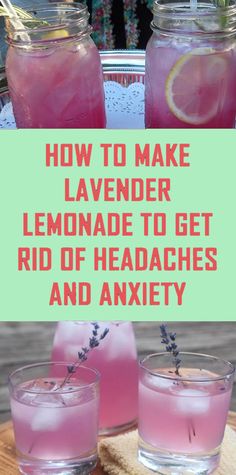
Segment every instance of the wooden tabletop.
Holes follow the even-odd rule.
[[[15,454],[15,447],[13,431],[12,427],[12,423],[10,421],[0,425],[0,475],[19,475],[19,470],[18,472]],[[228,422],[231,427],[236,431],[236,412],[230,412],[228,418]],[[93,473],[93,475],[103,475],[105,473],[99,465]]]

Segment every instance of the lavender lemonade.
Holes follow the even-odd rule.
[[[27,475],[42,473],[55,475],[72,474],[89,474],[96,465],[97,457],[97,439],[99,400],[98,384],[99,376],[94,370],[81,367],[69,374],[66,364],[47,364],[27,366],[13,373],[10,378],[11,410],[20,472]],[[43,377],[43,372],[48,375]],[[34,372],[35,377],[31,379]],[[56,376],[58,374],[65,376]]]
[[[170,356],[166,353],[151,355],[141,362],[140,371],[139,398],[139,458],[144,465],[159,473],[167,475],[185,473],[196,475],[212,473],[219,464],[220,446],[223,438],[232,389],[234,369],[231,364],[209,356],[184,353],[180,353],[181,365],[178,370],[170,364]]]
[[[129,322],[101,322],[97,323],[81,322],[59,322],[56,330],[53,347],[52,360],[63,361],[74,361],[83,348],[89,347],[93,338],[94,326],[98,326],[97,332],[100,336],[107,328],[108,332],[106,336],[99,344],[93,348],[89,348],[84,364],[97,369],[101,375],[100,388],[101,389],[99,425],[100,433],[114,433],[124,429],[133,424],[137,418],[138,412],[138,368],[136,347],[132,324]]]
[[[193,0],[180,2],[176,0],[154,0],[154,15],[152,25],[153,34],[147,46],[146,57],[145,123],[147,128],[231,128],[235,127],[236,109],[236,9],[234,0],[227,3],[218,1],[212,2],[207,0],[199,1]]]
[[[20,31],[7,22],[7,35],[9,46],[6,63],[7,78],[17,126],[21,128],[104,128],[106,124],[104,98],[102,69],[98,50],[90,37],[91,28],[88,24],[88,11],[86,6],[78,3],[70,4],[59,3],[50,5],[42,4],[28,13],[29,16],[21,20],[26,30]]]

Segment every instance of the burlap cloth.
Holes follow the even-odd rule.
[[[154,473],[138,462],[137,457],[137,449],[138,435],[137,430],[131,432],[102,440],[99,445],[99,452],[101,463],[105,471],[110,475],[150,475]],[[222,447],[220,467],[214,472],[214,475],[236,475],[236,432],[232,430],[229,426],[227,426]]]

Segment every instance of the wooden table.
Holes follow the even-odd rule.
[[[0,475],[19,475],[19,470],[18,472],[15,454],[15,450],[14,437],[12,428],[12,424],[10,421],[0,425]],[[229,425],[236,431],[236,412],[230,412],[229,414],[228,421]],[[93,475],[103,475],[105,473],[99,465],[93,473]]]

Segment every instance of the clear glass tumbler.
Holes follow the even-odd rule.
[[[153,33],[148,43],[146,51],[145,101],[145,120],[146,128],[234,128],[236,115],[236,5],[235,0],[189,0],[155,0],[153,8],[153,19],[151,26]]]
[[[90,474],[97,461],[97,443],[99,400],[99,373],[93,369],[81,367],[75,367],[72,373],[68,371],[68,366],[64,363],[45,363],[26,366],[13,372],[9,377],[9,382],[11,409],[19,467],[21,473],[27,475],[47,474],[52,475],[82,475]]]
[[[90,35],[91,31],[88,21],[89,16],[87,6],[79,3],[59,3],[45,4],[40,2],[36,10],[34,5],[27,10],[26,17],[21,20],[25,29],[20,29],[7,20],[7,40],[9,45],[6,62],[6,71],[17,127],[26,128],[102,128],[106,126],[102,68],[99,53]]]
[[[139,442],[138,457],[143,464],[152,470],[164,475],[182,474],[205,475],[212,473],[219,464],[220,448],[223,438],[230,401],[235,368],[231,363],[211,356],[191,353],[180,353],[181,365],[178,375],[173,366],[171,356],[167,353],[151,354],[140,362],[139,397]]]
[[[100,391],[100,402],[99,433],[108,434],[116,433],[128,428],[136,422],[138,413],[138,366],[136,346],[132,323],[128,322],[99,322],[100,330],[102,333],[107,327],[110,331],[105,338],[100,343],[98,347],[91,350],[87,355],[87,361],[83,363],[96,368],[99,372],[101,376]],[[78,357],[78,353],[83,347],[87,347],[91,336],[93,328],[90,322],[58,322],[53,345],[52,358],[53,361],[75,361]]]

